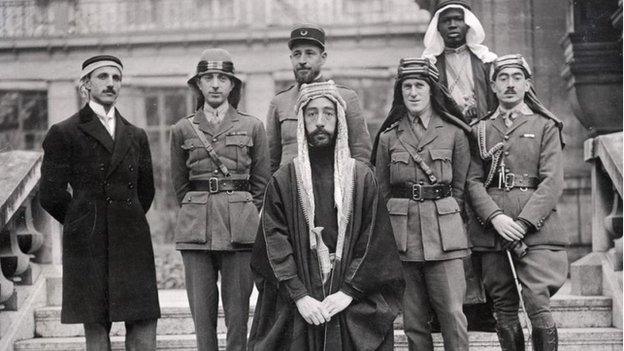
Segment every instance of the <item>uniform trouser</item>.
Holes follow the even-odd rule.
[[[156,350],[157,319],[147,319],[149,320],[125,321],[126,334],[125,341],[125,347],[127,351],[147,351]],[[107,351],[111,350],[111,344],[109,336],[112,324],[111,322],[103,324],[101,323],[85,323],[84,326],[87,351]]]
[[[406,287],[403,297],[404,330],[407,337],[410,351],[421,350],[433,350],[433,342],[431,334],[430,322],[431,318],[430,311],[434,311],[438,317],[444,342],[444,349],[457,351],[468,350],[469,346],[467,327],[467,321],[462,309],[466,288],[464,268],[462,258],[448,260],[421,262],[403,262],[403,266],[406,283]]]
[[[217,283],[217,276],[219,272],[221,277],[222,299],[225,316],[225,323],[227,330],[227,336],[226,351],[242,351],[246,350],[248,320],[249,316],[249,301],[253,286],[253,281],[250,266],[251,251],[221,251],[181,250],[185,271],[185,280],[189,303],[195,326],[198,351],[209,351],[218,350],[217,326],[219,293]]]
[[[550,297],[555,294],[565,281],[568,269],[567,254],[565,250],[529,249],[526,256],[522,258],[514,258],[514,265],[520,282],[522,286],[522,294],[526,309],[533,328],[546,329],[555,327],[555,323],[550,310]],[[494,312],[498,327],[507,326],[518,323],[519,299],[511,269],[505,251],[479,253],[482,257],[482,268],[484,284],[486,290],[493,301]]]

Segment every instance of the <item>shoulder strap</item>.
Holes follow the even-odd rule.
[[[222,163],[215,151],[212,145],[205,136],[203,132],[199,129],[197,125],[188,119],[186,120],[191,126],[195,133],[198,137],[204,146],[210,157],[224,175],[224,176],[229,177],[230,173],[226,166]]]
[[[419,154],[414,152],[412,148],[405,144],[397,134],[397,138],[404,148],[410,155],[414,160],[415,162],[427,176],[430,183],[434,185],[437,181],[437,177],[433,173],[430,167],[425,163],[423,159]]]

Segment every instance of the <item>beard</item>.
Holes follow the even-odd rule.
[[[315,78],[319,75],[320,71],[321,70],[310,68],[305,71],[301,71],[297,68],[293,70],[296,80],[299,85],[304,84],[308,84],[313,82]]]
[[[315,149],[322,149],[334,146],[335,140],[335,135],[331,134],[324,129],[316,129],[312,133],[307,134],[307,139],[309,147]]]

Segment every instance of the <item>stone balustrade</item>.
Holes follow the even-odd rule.
[[[37,273],[36,267],[31,264],[33,260],[39,262],[49,261],[49,258],[36,257],[40,250],[44,245],[44,236],[36,227],[37,216],[47,216],[39,206],[37,198],[37,187],[39,182],[42,157],[41,152],[23,151],[13,151],[0,154],[0,269],[0,303],[5,311],[16,311],[19,307],[16,285],[32,285]]]

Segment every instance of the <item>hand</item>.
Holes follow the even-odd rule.
[[[323,300],[322,304],[325,309],[329,314],[330,318],[331,317],[338,313],[342,311],[349,306],[353,299],[354,298],[350,296],[341,291],[335,293],[328,296]]]
[[[308,324],[320,325],[326,322],[330,321],[331,317],[330,315],[323,306],[321,302],[311,297],[306,295],[295,302],[297,308],[300,314]]]
[[[515,221],[510,217],[504,214],[500,214],[492,218],[491,222],[495,229],[501,237],[508,241],[514,241],[523,239],[526,233],[526,229]]]

